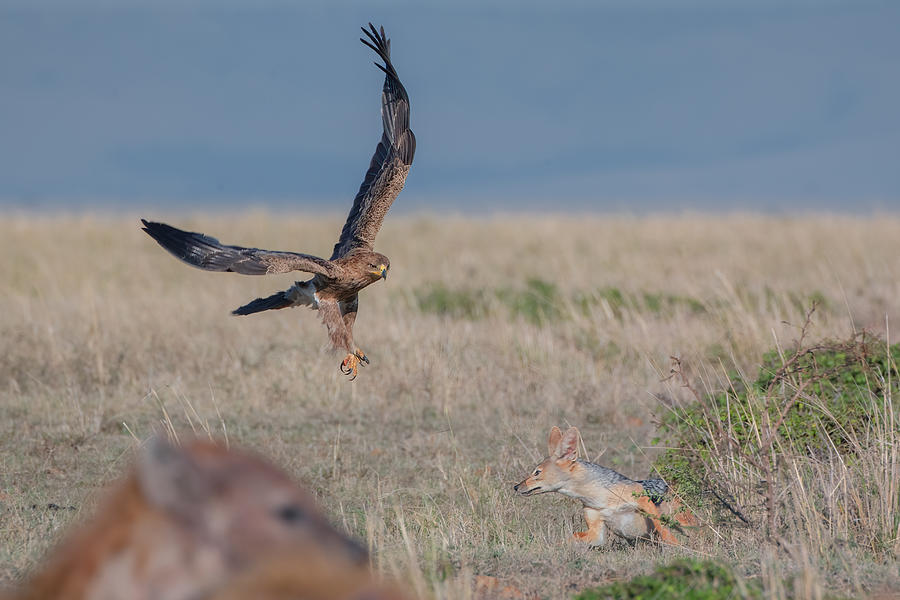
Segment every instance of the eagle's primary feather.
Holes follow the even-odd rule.
[[[370,41],[360,38],[361,42],[374,50],[384,62],[384,66],[375,63],[385,74],[382,96],[382,107],[383,135],[376,149],[339,239],[333,250],[332,260],[345,255],[355,248],[371,249],[384,217],[396,197],[402,189],[414,157],[416,142],[414,134],[409,128],[409,99],[406,91],[399,79],[390,58],[390,41],[386,39],[383,28],[378,32],[370,22],[369,29],[361,28]]]
[[[231,272],[249,275],[261,275],[299,271],[331,277],[338,277],[338,269],[333,262],[308,254],[224,245],[214,238],[200,233],[184,231],[163,223],[152,222],[142,219],[143,229],[163,247],[177,258],[191,265],[205,270]]]

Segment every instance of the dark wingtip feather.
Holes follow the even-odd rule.
[[[142,230],[155,239],[158,240],[162,232],[162,225],[164,224],[148,221],[142,218],[141,221],[143,225]]]
[[[161,246],[177,258],[194,266],[209,270],[220,270],[214,259],[221,260],[223,256],[230,256],[229,249],[220,247],[218,240],[198,233],[180,230],[167,224],[147,221],[142,219],[144,226],[143,230]]]
[[[368,39],[360,38],[360,41],[378,54],[381,59],[385,61],[385,66],[377,65],[381,69],[387,74],[395,79],[399,79],[391,62],[390,51],[390,41],[386,37],[383,26],[378,31],[370,21],[368,29],[361,27],[362,31]]]
[[[181,241],[185,238],[189,237],[192,233],[182,231],[163,223],[151,222],[142,219],[143,226],[142,230],[162,244],[167,245],[163,242],[168,241],[170,242],[176,240]]]

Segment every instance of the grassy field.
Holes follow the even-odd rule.
[[[715,389],[730,368],[753,376],[764,352],[796,340],[811,302],[819,304],[807,332],[809,339],[846,338],[863,328],[885,337],[900,318],[900,218],[713,216],[647,217],[389,218],[376,247],[391,258],[391,276],[364,291],[354,337],[372,361],[352,384],[338,372],[339,355],[326,351],[326,334],[315,313],[303,308],[244,317],[228,316],[231,308],[290,285],[291,275],[256,278],[198,271],[176,261],[140,231],[137,218],[7,216],[0,218],[0,510],[0,580],[14,580],[28,571],[66,525],[90,513],[94,493],[124,469],[137,442],[172,425],[180,432],[208,432],[269,456],[314,490],[336,523],[370,544],[377,569],[406,580],[420,596],[473,598],[475,576],[490,576],[530,597],[565,598],[588,586],[628,578],[680,557],[717,559],[731,565],[740,577],[757,578],[772,597],[877,596],[900,588],[900,543],[890,527],[900,527],[895,500],[872,507],[861,517],[885,522],[887,545],[875,551],[853,538],[853,525],[826,536],[817,528],[783,530],[777,544],[758,526],[722,523],[686,537],[682,548],[661,548],[649,543],[594,552],[571,547],[564,540],[582,524],[580,505],[559,496],[516,497],[511,489],[544,454],[550,426],[578,425],[588,457],[638,479],[648,476],[660,449],[652,445],[656,421],[670,403],[691,399],[681,380],[669,378],[673,355],[698,388]],[[250,215],[175,219],[172,224],[216,235],[225,242],[329,254],[342,219]],[[885,477],[883,486],[860,486],[863,496],[895,497],[897,480]],[[892,425],[881,440],[889,464],[900,455]]]

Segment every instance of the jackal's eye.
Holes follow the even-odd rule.
[[[541,469],[535,469],[535,470],[532,475],[534,477],[536,477],[540,475],[541,471]]]
[[[282,521],[289,523],[296,523],[302,521],[306,516],[302,508],[294,504],[287,504],[276,509],[275,514]]]

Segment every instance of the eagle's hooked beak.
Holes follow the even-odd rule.
[[[382,264],[375,270],[371,271],[372,274],[382,279],[386,280],[387,274],[387,269],[386,265]]]

